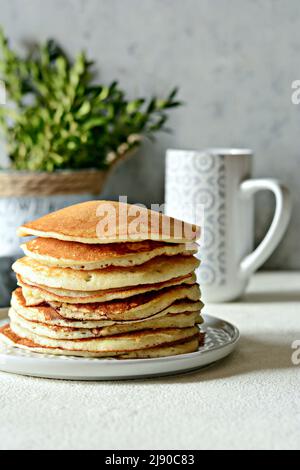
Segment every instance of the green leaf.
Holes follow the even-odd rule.
[[[175,97],[176,95],[177,97],[178,91],[178,87],[175,87],[170,93],[168,96],[167,101],[168,101],[172,102]]]
[[[103,87],[98,97],[99,101],[103,101],[107,99],[109,95],[110,91],[109,87]]]
[[[85,116],[90,113],[91,109],[91,103],[89,101],[85,101],[81,106],[77,112],[76,115],[77,118],[81,118]]]
[[[107,119],[104,117],[95,117],[91,118],[84,123],[82,124],[81,128],[85,131],[95,127],[99,127],[104,125],[107,123]]]

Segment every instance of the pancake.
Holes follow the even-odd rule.
[[[22,277],[17,275],[18,286],[22,287],[24,296],[26,299],[26,305],[37,305],[44,302],[53,301],[72,303],[80,303],[103,302],[118,299],[123,299],[146,292],[153,291],[158,291],[166,287],[180,285],[190,285],[195,284],[196,280],[195,274],[192,274],[180,277],[169,280],[162,283],[156,283],[149,285],[142,285],[118,289],[112,289],[93,291],[74,291],[63,289],[54,288],[42,286]]]
[[[116,243],[123,241],[129,241],[134,242],[146,240],[154,240],[165,241],[169,243],[186,243],[194,241],[200,237],[200,228],[195,225],[189,224],[136,205],[107,201],[91,201],[71,206],[49,214],[33,222],[29,222],[19,228],[18,235],[22,237],[31,235],[68,241],[72,241],[89,244]]]
[[[11,330],[20,337],[34,342],[42,346],[69,350],[75,352],[87,351],[94,353],[120,353],[140,349],[144,349],[168,344],[193,338],[200,333],[198,327],[182,328],[165,328],[153,330],[146,330],[98,338],[88,338],[72,340],[61,340],[40,336],[14,322],[10,324]]]
[[[72,328],[91,329],[121,324],[133,324],[132,320],[88,320],[75,320],[66,318],[59,314],[57,310],[46,303],[38,306],[30,307],[26,306],[26,302],[21,289],[17,289],[12,295],[11,306],[20,316],[29,321],[47,324],[53,326],[58,326]],[[202,307],[202,303],[188,300],[184,300],[175,302],[167,308],[147,318],[150,319],[158,318],[169,314],[171,315],[184,312],[200,312]],[[135,323],[145,321],[145,319],[134,320]]]
[[[148,359],[162,357],[172,356],[186,354],[190,353],[195,352],[204,344],[205,335],[200,332],[198,338],[193,339],[182,343],[173,344],[173,345],[159,347],[146,349],[135,351],[130,352],[117,357],[119,359]]]
[[[46,266],[28,257],[24,257],[18,260],[13,264],[12,269],[18,274],[26,278],[35,283],[51,287],[68,289],[76,291],[81,290],[91,291],[125,287],[143,284],[149,284],[167,281],[176,277],[184,276],[192,273],[200,264],[198,260],[193,256],[184,256],[178,255],[171,258],[167,256],[157,257],[140,266],[135,266],[127,268],[117,267],[111,267],[99,270],[84,271],[67,268],[52,267]]]
[[[171,314],[156,318],[152,318],[148,320],[135,322],[128,322],[124,324],[117,324],[109,326],[86,328],[65,327],[46,324],[27,320],[12,308],[9,310],[9,316],[12,324],[16,324],[36,334],[37,335],[55,339],[74,340],[88,338],[93,338],[117,335],[136,331],[162,329],[167,328],[185,328],[192,327],[196,324],[201,323],[201,318],[198,312],[184,312],[176,314]]]
[[[37,353],[48,355],[76,356],[85,357],[113,357],[117,359],[151,358],[155,358],[195,352],[204,342],[205,335],[200,333],[191,338],[186,340],[146,349],[136,350],[119,353],[120,352],[103,352],[75,351],[57,348],[46,347],[27,339],[21,337],[12,331],[9,325],[6,325],[0,329],[0,339],[4,344]]]
[[[68,267],[74,269],[89,270],[102,269],[111,266],[129,267],[143,264],[158,256],[191,255],[197,253],[197,244],[193,243],[189,244],[168,244],[161,242],[146,240],[141,242],[131,243],[121,243],[94,245],[88,245],[76,242],[71,242],[39,237],[21,246],[26,256],[48,266]]]
[[[71,319],[84,320],[99,320],[103,319],[116,320],[137,320],[146,318],[155,314],[171,306],[174,302],[182,300],[188,300],[197,302],[197,309],[199,310],[201,306],[199,301],[200,291],[198,285],[186,287],[177,286],[173,287],[157,292],[151,292],[121,300],[114,300],[109,302],[82,304],[73,304],[53,302],[49,302],[49,305],[55,309],[61,316]]]

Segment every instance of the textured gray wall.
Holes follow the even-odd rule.
[[[103,81],[118,78],[130,94],[163,93],[176,84],[180,85],[182,98],[187,106],[174,112],[171,122],[175,134],[160,137],[155,145],[146,144],[140,153],[118,169],[105,193],[105,197],[115,197],[119,194],[128,194],[130,201],[159,202],[163,200],[164,156],[166,147],[201,148],[209,146],[244,146],[253,148],[256,154],[254,172],[255,176],[271,176],[281,178],[289,184],[294,196],[294,212],[288,234],[268,264],[273,267],[300,268],[300,254],[298,247],[300,224],[300,158],[299,140],[300,130],[300,106],[291,105],[291,81],[300,78],[299,62],[300,52],[300,0],[8,0],[0,0],[0,22],[17,46],[21,47],[22,41],[33,39],[43,40],[53,35],[72,52],[85,48],[92,58],[97,58]],[[258,215],[257,236],[262,235],[273,208],[272,199],[264,195],[260,200]]]

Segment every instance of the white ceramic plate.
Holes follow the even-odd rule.
[[[201,327],[206,333],[205,345],[196,352],[183,355],[152,359],[132,359],[128,360],[80,358],[76,357],[43,355],[7,346],[0,343],[0,370],[5,372],[36,377],[73,380],[116,380],[151,377],[169,375],[192,371],[209,365],[229,355],[234,349],[239,339],[239,331],[235,326],[223,320],[207,315],[203,315],[205,322]],[[7,320],[7,310],[3,308],[0,312],[0,324]]]

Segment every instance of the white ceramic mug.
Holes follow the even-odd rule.
[[[203,151],[168,150],[166,160],[166,214],[193,223],[201,223],[200,208],[203,208],[203,234],[201,238],[199,256],[201,260],[198,276],[204,302],[217,302],[233,300],[243,293],[252,274],[267,260],[282,238],[289,222],[291,210],[289,190],[275,179],[250,179],[253,154],[249,149],[208,149]],[[272,223],[264,239],[254,251],[254,194],[261,190],[269,190],[274,193],[276,204],[275,212]]]

